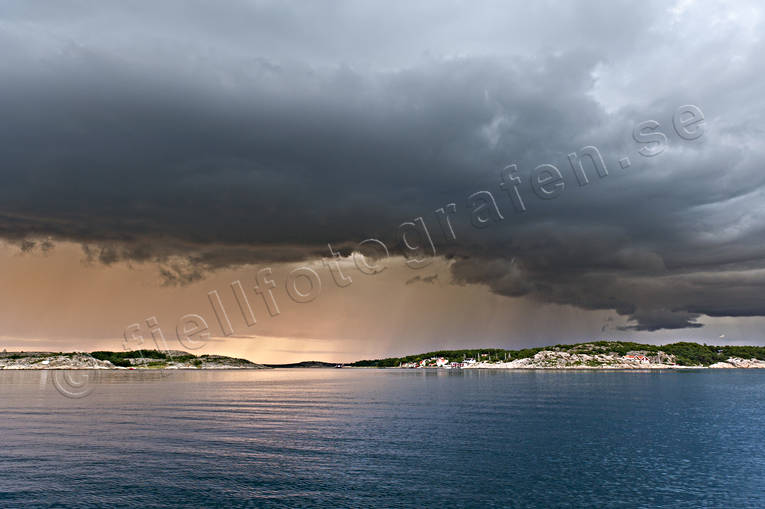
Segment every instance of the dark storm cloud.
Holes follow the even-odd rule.
[[[454,257],[453,275],[456,282],[486,284],[497,293],[595,309],[613,309],[632,318],[638,329],[689,327],[700,316],[763,315],[760,287],[765,219],[761,196],[765,175],[760,169],[763,109],[759,25],[712,5],[686,12],[684,5],[599,3],[519,5],[486,3],[479,9],[466,4],[436,2],[404,7],[357,2],[309,3],[233,2],[226,8],[203,2],[41,4],[8,3],[0,11],[0,107],[4,114],[0,134],[0,234],[29,251],[35,238],[82,242],[88,260],[108,264],[121,260],[158,262],[165,282],[186,283],[202,278],[207,270],[239,264],[328,256],[327,243],[347,249],[370,236],[393,242],[397,224],[423,215],[437,242],[439,254]],[[578,188],[565,155],[596,144],[607,161],[609,176]],[[703,107],[708,127],[703,139],[690,144],[674,135],[670,125],[675,108],[689,102]],[[495,194],[505,220],[483,231],[470,228],[466,197],[482,189]],[[527,186],[531,169],[542,163],[556,164],[565,175],[567,190],[556,200],[539,200]],[[655,158],[640,160],[631,129],[645,119],[657,119],[670,138],[666,152]],[[519,215],[498,186],[500,167],[516,162],[528,211]],[[445,245],[432,211],[455,201],[457,240]],[[622,171],[616,162],[629,152],[635,167]]]

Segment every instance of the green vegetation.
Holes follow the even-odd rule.
[[[120,367],[128,367],[132,365],[130,359],[144,358],[159,359],[164,360],[167,356],[162,352],[154,350],[148,350],[146,351],[130,351],[122,352],[100,351],[96,351],[89,354],[94,358],[103,361],[109,361],[114,365]]]
[[[99,351],[91,353],[91,356],[98,360],[111,362],[114,365],[120,367],[128,367],[132,364],[126,359],[128,358],[120,356],[121,352],[110,352]]]
[[[28,356],[30,354],[24,353],[11,353],[9,354],[5,354],[4,353],[3,358],[11,360],[15,360],[24,358]]]
[[[675,356],[678,364],[687,366],[700,365],[708,365],[724,361],[732,357],[751,359],[765,360],[765,347],[751,346],[715,346],[690,342],[681,342],[664,345],[653,345],[628,342],[619,342],[600,341],[596,342],[572,345],[568,351],[572,353],[590,353],[594,350],[599,353],[605,353],[614,352],[620,355],[625,355],[629,352],[634,351],[644,352],[648,355],[656,354],[661,351],[666,354]],[[589,349],[583,345],[592,345],[594,349]]]
[[[89,354],[94,358],[99,360],[111,362],[114,366],[123,367],[131,367],[130,359],[152,359],[154,360],[141,364],[142,366],[153,367],[162,367],[166,366],[168,362],[188,362],[198,357],[191,354],[175,355],[156,350],[142,350],[138,351],[112,352],[110,351],[96,351]]]
[[[595,341],[568,345],[562,344],[545,347],[530,348],[519,350],[509,350],[493,348],[485,349],[443,350],[402,357],[397,357],[374,360],[363,360],[350,364],[356,367],[395,367],[403,364],[417,362],[435,357],[443,357],[452,362],[459,362],[470,358],[480,361],[510,361],[531,357],[543,350],[560,351],[581,354],[607,354],[623,356],[631,352],[640,352],[650,356],[660,353],[675,356],[677,364],[685,366],[705,366],[734,357],[749,359],[765,360],[765,347],[757,346],[714,346],[689,342],[681,342],[664,345],[655,345],[616,341]],[[598,361],[589,361],[587,365],[594,366],[601,365]]]
[[[390,358],[375,360],[361,360],[349,365],[356,367],[395,367],[403,363],[411,363],[435,357],[443,357],[447,359],[451,362],[457,362],[472,358],[477,360],[493,362],[494,361],[510,361],[523,358],[532,357],[540,351],[546,349],[543,347],[520,350],[509,350],[493,348],[483,349],[447,350],[442,350],[396,358]]]
[[[0,369],[6,369],[10,366],[17,369],[86,369],[93,366],[93,360],[105,361],[118,368],[145,369],[231,368],[252,369],[259,369],[264,366],[253,363],[246,359],[207,354],[198,356],[179,350],[160,351],[147,349],[131,351],[95,351],[91,353],[83,352],[59,353],[53,352],[0,352]]]

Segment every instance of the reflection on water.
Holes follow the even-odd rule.
[[[758,371],[635,372],[546,372],[287,369],[254,371],[89,372],[83,397],[65,398],[55,389],[55,371],[0,371],[0,436],[4,442],[0,459],[0,506],[11,507],[42,505],[149,506],[153,504],[205,506],[374,506],[659,507],[765,507],[765,454],[761,445],[765,423],[765,374]]]

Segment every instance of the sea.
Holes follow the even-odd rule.
[[[765,370],[599,371],[411,370],[390,369],[275,369],[247,371],[110,372],[0,371],[0,507],[196,507],[452,507],[765,508]]]

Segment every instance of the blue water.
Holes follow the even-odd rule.
[[[93,391],[78,399],[63,397],[53,385],[53,372],[0,372],[0,507],[270,507],[765,507],[765,372],[754,370],[671,372],[546,372],[375,370],[326,370],[155,373],[125,372],[101,374],[82,386]]]

